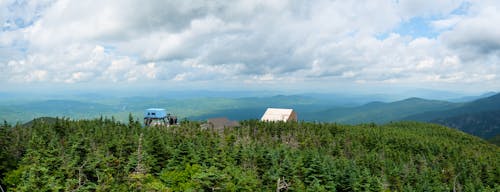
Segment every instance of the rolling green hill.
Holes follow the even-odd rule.
[[[436,123],[458,129],[470,134],[478,136],[487,139],[500,134],[500,116],[499,112],[500,106],[500,93],[490,96],[466,103],[453,103],[444,101],[432,100],[428,100],[417,98],[411,98],[399,101],[389,103],[379,102],[373,102],[357,107],[334,108],[327,110],[310,114],[302,114],[302,119],[309,120],[346,123],[353,124],[373,122],[376,123],[386,123],[391,121],[408,120],[428,122]]]
[[[228,191],[276,191],[278,181],[285,181],[289,191],[496,191],[500,190],[500,148],[476,137],[448,128],[432,124],[410,122],[394,123],[384,125],[366,124],[354,126],[329,123],[270,123],[255,121],[242,121],[240,127],[222,130],[202,129],[198,122],[183,122],[180,126],[144,128],[132,117],[128,125],[109,119],[81,120],[76,121],[58,119],[52,124],[37,119],[29,127],[0,125],[0,148],[5,149],[0,151],[0,182],[11,191],[209,191],[213,190]]]
[[[500,146],[500,134],[497,135],[487,140],[490,142],[498,146]]]
[[[434,100],[428,100],[417,98],[410,98],[403,100],[389,103],[377,102],[368,103],[368,104],[357,107],[343,108],[334,108],[312,114],[311,116],[306,118],[307,119],[322,121],[346,123],[352,124],[372,122],[377,123],[386,123],[392,121],[396,121],[410,115],[417,114],[427,111],[432,111],[457,108],[463,104]]]
[[[413,115],[403,118],[407,120],[430,121],[435,119],[439,119],[451,117],[467,114],[470,114],[478,112],[493,111],[500,109],[500,93],[492,96],[467,103],[466,102],[463,106],[451,109],[444,109],[426,112],[422,112],[418,114]]]
[[[492,96],[467,103],[460,107],[452,109],[427,112],[410,116],[402,119],[409,120],[426,121],[436,123],[458,129],[470,134],[472,134],[487,139],[491,138],[500,134],[500,93]]]
[[[36,118],[30,121],[23,124],[24,127],[31,127],[35,124],[33,123],[40,123],[51,124],[55,124],[58,120],[58,118],[52,117],[38,117],[40,118]]]

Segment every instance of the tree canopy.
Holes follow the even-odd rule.
[[[202,129],[199,122],[183,121],[180,126],[162,127],[144,127],[131,116],[128,123],[121,123],[113,119],[101,118],[90,120],[73,120],[58,117],[55,121],[34,120],[30,125],[10,125],[6,123],[0,126],[0,170],[1,186],[12,191],[214,191],[274,191],[278,190],[303,191],[500,191],[500,148],[476,137],[448,128],[432,124],[409,122],[390,123],[385,125],[363,124],[354,126],[331,123],[296,122],[262,122],[255,120],[242,121],[240,127],[222,129]]]

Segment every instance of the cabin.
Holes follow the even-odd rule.
[[[235,121],[232,121],[225,117],[220,117],[222,118],[211,118],[207,120],[208,127],[215,129],[220,129],[236,127],[240,125],[239,122]]]
[[[262,117],[261,116],[261,121],[268,121],[272,122],[283,121],[283,122],[296,121],[298,120],[296,112],[292,109],[272,108],[267,108],[267,109]]]

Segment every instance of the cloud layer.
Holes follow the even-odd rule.
[[[225,84],[261,85],[271,87],[282,84],[309,87],[367,84],[392,84],[402,86],[421,86],[434,85],[445,88],[451,86],[466,89],[478,89],[479,84],[485,89],[500,89],[500,26],[500,2],[492,0],[447,0],[439,1],[423,0],[415,1],[405,0],[335,1],[325,0],[303,1],[180,1],[101,1],[37,0],[25,1],[3,0],[0,4],[0,80],[3,84],[16,83],[56,83],[73,84],[85,82],[96,83],[158,82],[169,83],[203,82],[214,87]],[[437,35],[431,36],[415,33],[423,28]]]

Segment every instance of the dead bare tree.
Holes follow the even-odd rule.
[[[84,168],[87,162],[88,161],[84,161],[82,165],[78,168],[78,188],[80,188],[83,184],[84,182],[82,180],[82,176],[84,176],[83,172],[83,168]]]
[[[143,133],[141,133],[140,136],[138,144],[137,155],[137,163],[134,174],[145,174],[146,172],[146,171],[142,163],[143,156],[142,151],[142,147]]]
[[[456,183],[457,179],[461,173],[457,174],[457,176],[455,176],[453,183],[453,192],[456,192]]]
[[[281,179],[282,178],[278,178],[277,183],[277,185],[276,192],[280,192],[282,189],[286,191],[290,185],[290,184],[287,183],[284,177]]]

